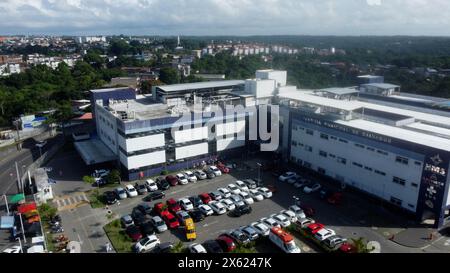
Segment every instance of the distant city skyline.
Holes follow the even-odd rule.
[[[208,35],[214,36],[219,35],[243,36],[252,35],[333,35],[342,36],[377,35],[450,36],[450,1],[446,0],[272,0],[131,0],[124,1],[110,0],[3,0],[0,3],[0,35],[123,35],[197,36]]]

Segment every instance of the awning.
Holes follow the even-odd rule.
[[[35,203],[28,203],[30,204],[26,204],[20,205],[18,208],[18,212],[22,214],[23,214],[30,211],[35,210],[37,210],[37,207]]]
[[[74,142],[74,146],[84,161],[86,165],[91,165],[108,162],[115,161],[117,158],[113,152],[99,139],[92,139],[84,141],[78,142]]]
[[[9,197],[9,201],[8,202],[13,204],[18,203],[26,199],[25,198],[25,197],[23,193],[19,194],[17,194]]]
[[[2,216],[0,219],[0,229],[8,229],[13,228],[14,224],[14,217],[12,216]]]

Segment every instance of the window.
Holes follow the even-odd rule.
[[[414,164],[418,166],[422,166],[422,163],[418,161],[415,161]]]
[[[381,150],[377,150],[377,153],[384,155],[386,155],[387,157],[388,153],[386,152]]]
[[[297,146],[297,142],[296,141],[292,141],[292,146],[298,147]]]
[[[392,182],[393,182],[400,185],[404,186],[406,184],[406,180],[403,179],[398,177],[394,176]]]
[[[336,155],[332,154],[327,155],[332,158],[336,158]]]
[[[305,150],[309,152],[312,152],[313,148],[311,146],[305,145]]]
[[[394,197],[391,197],[390,201],[394,204],[398,205],[399,206],[403,205],[402,204],[402,200]]]
[[[348,141],[340,138],[339,141],[343,143],[348,143]]]
[[[416,207],[412,204],[408,204],[408,207],[413,208],[414,208]]]
[[[366,169],[364,170],[373,171],[373,169],[367,166],[363,167]]]
[[[306,161],[304,161],[303,166],[306,168],[312,168],[312,164]]]
[[[374,170],[374,172],[380,175],[385,176],[386,176],[386,173],[378,170]]]
[[[338,140],[338,138],[334,136],[330,136],[331,139],[334,140]]]
[[[363,168],[363,165],[355,162],[353,162],[353,165],[358,167]]]
[[[337,159],[338,163],[340,163],[346,165],[346,159],[344,158],[338,157]]]
[[[374,152],[375,150],[375,149],[371,147],[367,147],[367,150]]]
[[[400,156],[397,156],[396,158],[396,162],[399,163],[406,165],[408,165],[409,161],[408,159]]]
[[[329,140],[329,136],[326,134],[321,133],[320,136],[320,138],[327,140]]]
[[[326,170],[322,168],[319,167],[318,169],[318,173],[321,173],[319,174],[325,175],[326,174]]]
[[[314,135],[314,131],[309,129],[307,129],[306,132],[306,134],[310,135]]]
[[[357,143],[356,144],[355,142],[355,146],[361,148],[363,148],[364,150],[365,146]]]
[[[413,187],[418,188],[419,185],[416,183],[411,183],[412,188]]]
[[[319,151],[319,155],[323,157],[327,157],[328,156],[327,152],[321,151]]]
[[[298,127],[294,125],[293,128],[294,131],[298,131]]]

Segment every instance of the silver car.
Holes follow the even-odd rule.
[[[151,223],[156,229],[158,233],[161,233],[168,230],[167,226],[160,216],[154,216],[156,217],[152,217],[150,221]]]
[[[232,195],[227,199],[230,199],[236,206],[237,207],[244,206],[245,204],[245,203],[239,195]]]
[[[258,239],[259,237],[259,235],[257,231],[251,226],[244,226],[246,227],[242,227],[241,230],[251,241],[254,241]]]
[[[127,193],[123,188],[119,187],[120,188],[116,188],[115,191],[117,195],[119,198],[120,199],[126,199],[128,197]]]
[[[196,176],[198,180],[203,180],[207,179],[207,174],[201,170],[196,170],[195,172],[194,170],[194,175]]]

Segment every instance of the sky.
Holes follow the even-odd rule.
[[[63,35],[111,35],[115,34],[136,35],[345,35],[405,35],[450,36],[450,0],[0,0],[0,35],[36,34]]]

